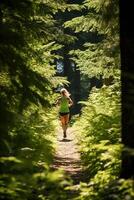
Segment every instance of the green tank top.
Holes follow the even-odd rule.
[[[63,96],[64,97],[61,97],[60,107],[59,112],[64,113],[70,112],[69,111],[69,103],[67,97]]]

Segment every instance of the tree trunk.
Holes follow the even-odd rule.
[[[71,96],[73,100],[74,104],[72,108],[71,109],[71,114],[78,114],[80,111],[80,104],[79,106],[78,101],[80,101],[80,74],[79,70],[76,69],[76,67],[75,63],[74,63],[69,59],[68,50],[66,47],[64,50],[64,77],[65,75],[70,83],[69,87],[68,88],[71,93]]]
[[[121,57],[122,77],[122,142],[124,145],[124,149],[122,153],[122,165],[121,174],[120,176],[124,178],[129,178],[134,177],[134,135],[133,131],[134,125],[134,72],[134,36],[133,38],[134,33],[132,25],[133,16],[131,16],[133,12],[133,7],[130,2],[121,1],[120,13],[121,13],[120,19],[121,19],[120,23],[121,39]]]

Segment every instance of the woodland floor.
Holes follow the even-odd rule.
[[[55,169],[62,169],[67,175],[71,177],[74,182],[74,184],[78,184],[79,182],[83,180],[83,174],[81,162],[80,158],[80,154],[78,148],[76,136],[77,133],[73,128],[69,127],[67,131],[67,136],[64,140],[63,136],[62,129],[59,129],[57,135],[57,148],[54,160],[53,167]]]

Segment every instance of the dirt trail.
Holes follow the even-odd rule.
[[[53,168],[56,169],[62,168],[65,172],[66,173],[72,178],[75,184],[79,183],[80,180],[82,180],[82,170],[80,158],[80,154],[78,150],[76,135],[76,131],[72,128],[68,128],[67,133],[67,138],[63,139],[63,136],[62,129],[60,129],[58,130],[57,139],[57,149],[54,161]]]

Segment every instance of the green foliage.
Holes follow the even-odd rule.
[[[88,43],[83,46],[87,49],[83,51],[79,50],[74,50],[70,51],[70,54],[74,56],[72,59],[76,62],[82,74],[87,75],[88,75],[89,78],[95,77],[99,78],[101,77],[106,78],[110,78],[108,77],[113,76],[115,80],[119,79],[120,75],[120,72],[119,67],[120,69],[119,60],[119,47],[117,48],[115,41],[113,46],[113,44],[111,45],[108,43],[110,42],[105,40],[95,44]]]
[[[38,185],[38,189],[34,192],[36,193],[37,191],[37,195],[38,199],[42,199],[42,200],[46,199],[51,200],[55,199],[56,200],[68,199],[67,193],[65,189],[65,187],[71,186],[71,180],[65,176],[65,175],[62,171],[58,170],[54,172],[49,172],[45,174],[43,173],[38,173],[34,175],[34,179],[35,183],[36,184]],[[46,184],[43,183],[46,182]],[[34,194],[33,197],[34,199]]]
[[[65,27],[70,27],[76,32],[83,32],[92,33],[96,36],[96,40],[85,43],[81,49],[74,50],[70,51],[72,58],[76,63],[82,75],[85,75],[89,78],[95,77],[103,80],[103,86],[99,89],[93,87],[86,102],[80,102],[83,106],[81,115],[79,119],[75,124],[75,126],[79,133],[79,140],[81,155],[86,173],[87,183],[82,183],[80,186],[81,194],[77,199],[90,199],[99,200],[103,198],[109,183],[117,179],[119,175],[121,166],[121,153],[122,149],[120,132],[121,132],[121,98],[120,89],[121,91],[120,82],[120,59],[119,36],[119,8],[118,1],[105,0],[107,1],[100,0],[92,1],[85,0],[81,8],[85,11],[84,14],[65,23]],[[108,83],[107,85],[106,79]]]
[[[48,163],[52,160],[52,156],[54,152],[53,145],[54,138],[53,137],[55,136],[53,132],[54,132],[55,128],[53,114],[51,110],[50,109],[46,109],[44,110],[40,108],[39,110],[37,109],[36,111],[32,112],[33,111],[28,109],[28,111],[22,116],[19,117],[21,118],[17,120],[14,128],[11,132],[12,144],[12,152],[18,156],[22,158],[30,159],[34,161],[37,160],[43,159]]]
[[[8,150],[8,154],[14,156],[1,157],[0,162],[1,175],[0,178],[0,195],[2,199],[31,199],[35,198],[37,199],[41,199],[45,198],[45,196],[53,195],[57,192],[56,187],[63,192],[64,183],[61,187],[62,180],[57,177],[61,175],[55,174],[55,178],[52,182],[53,186],[55,183],[55,190],[49,183],[51,182],[50,178],[54,174],[49,170],[53,160],[53,156],[55,152],[54,140],[55,134],[54,135],[55,125],[55,116],[53,117],[54,113],[49,108],[44,110],[41,106],[40,110],[39,108],[35,111],[31,110],[34,108],[27,108],[23,116],[21,114],[16,121],[16,123],[14,127],[10,133],[11,143],[5,142]],[[34,178],[36,173],[42,173],[44,178],[42,181],[42,189],[40,188],[39,183]],[[42,194],[43,197],[38,198],[38,194],[40,197]],[[58,173],[64,176],[61,172]],[[48,173],[50,174],[48,178]],[[65,181],[65,176],[63,180]],[[36,191],[34,195],[34,191]]]
[[[60,44],[71,44],[76,38],[64,33],[64,28],[60,26],[64,20],[60,19],[57,23],[56,16],[59,10],[69,12],[73,10],[82,11],[83,15],[66,22],[64,27],[70,27],[76,32],[82,32],[93,33],[96,37],[96,41],[87,43],[82,46],[81,50],[77,49],[70,52],[79,69],[84,76],[90,78],[94,77],[106,79],[113,76],[113,80],[108,87],[104,84],[101,89],[93,88],[87,102],[82,102],[83,107],[81,117],[77,116],[73,118],[75,124],[79,131],[79,141],[81,156],[86,174],[87,182],[79,184],[80,195],[74,199],[81,200],[112,200],[133,199],[134,195],[133,190],[133,180],[128,180],[118,179],[121,165],[121,155],[122,147],[120,139],[121,126],[120,77],[119,18],[119,10],[118,1],[106,0],[88,0],[84,1],[82,7],[74,4],[69,5],[63,0],[35,0],[11,1],[7,0],[1,2],[0,7],[0,91],[0,105],[1,109],[0,124],[1,141],[0,144],[0,198],[8,200],[30,200],[35,199],[46,200],[57,200],[70,199],[67,195],[66,186],[72,186],[70,180],[60,171],[51,172],[50,168],[53,158],[54,151],[55,123],[55,110],[52,106],[57,96],[53,94],[53,89],[68,82],[64,79],[56,76],[54,61],[62,57],[55,53],[64,46]]]
[[[88,183],[82,183],[80,184],[81,192],[80,196],[77,198],[74,199],[77,200],[89,200],[87,199],[96,200],[119,200],[123,199],[126,200],[128,199],[133,200],[134,196],[134,191],[133,189],[134,183],[132,179],[124,180],[126,179],[120,179],[112,180],[111,176],[105,173],[99,173],[94,179],[94,180],[87,184]],[[110,178],[110,183],[109,181]]]
[[[107,1],[101,0],[96,1],[92,0],[85,0],[82,6],[81,5],[81,9],[85,11],[86,9],[86,14],[79,17],[74,18],[70,21],[68,21],[65,23],[65,27],[70,27],[76,31],[76,32],[85,31],[92,31],[92,32],[96,31],[102,34],[108,33],[109,35],[109,36],[113,34],[115,33],[119,33],[119,1],[117,0],[118,1],[105,0]]]
[[[110,200],[133,199],[134,197],[133,187],[134,183],[132,179],[125,180],[119,178],[121,166],[121,155],[123,147],[121,143],[121,103],[120,70],[120,58],[119,35],[119,1],[105,0],[85,0],[80,8],[84,11],[81,16],[72,19],[72,20],[65,22],[64,26],[67,28],[69,27],[77,33],[85,32],[94,34],[96,39],[84,44],[80,49],[70,51],[70,54],[75,62],[83,77],[86,76],[89,78],[95,77],[103,80],[103,86],[99,89],[93,87],[87,101],[81,101],[82,106],[83,106],[81,115],[75,123],[75,127],[79,133],[78,137],[80,146],[81,156],[86,174],[86,181],[79,184],[80,193],[79,197],[74,198],[77,200]]]
[[[50,189],[50,196],[56,194],[56,189],[63,188],[60,184],[62,184],[62,179],[58,173],[56,174],[50,172],[50,166],[52,162],[55,146],[54,147],[55,129],[55,112],[52,107],[56,97],[53,93],[54,88],[68,82],[63,78],[57,77],[56,74],[54,62],[59,57],[56,53],[62,46],[57,42],[60,35],[64,38],[64,33],[59,31],[58,23],[55,19],[55,14],[60,10],[65,11],[67,8],[66,2],[61,0],[42,1],[38,0],[34,1],[33,0],[13,1],[8,0],[0,2],[0,88],[0,105],[1,109],[0,122],[0,132],[1,136],[0,145],[0,166],[0,199],[14,199],[18,200],[25,199],[46,199],[47,197],[46,191]],[[42,189],[38,188],[38,184],[35,180],[35,174],[41,172],[43,177]],[[56,178],[51,181],[51,173]],[[49,183],[55,184],[55,189]],[[37,193],[33,194],[35,189]]]
[[[72,55],[72,59],[76,62],[82,74],[86,74],[90,77],[95,77],[99,78],[101,77],[105,78],[114,77],[114,79],[119,79],[120,75],[120,57],[119,34],[119,5],[118,1],[113,1],[109,0],[105,1],[102,0],[98,1],[90,1],[86,0],[81,8],[84,9],[86,14],[79,17],[73,18],[72,20],[65,22],[65,27],[69,27],[75,30],[75,32],[85,32],[94,33],[96,36],[96,40],[94,43],[91,38],[91,42],[83,45],[83,50],[73,50],[69,53]]]
[[[121,159],[122,145],[120,140],[121,118],[120,114],[121,107],[119,87],[118,83],[110,86],[104,86],[100,89],[93,88],[88,100],[89,101],[84,102],[80,102],[83,104],[82,114],[79,118],[75,123],[75,128],[79,134],[78,136],[80,148],[81,156],[83,163],[86,176],[86,182],[81,182],[79,186],[80,195],[74,199],[78,200],[89,200],[87,199],[96,200],[112,200],[119,199],[117,200],[126,199],[133,199],[134,195],[133,188],[134,181],[130,179],[126,180],[119,178],[121,165]]]
[[[30,165],[30,169],[32,166],[34,170],[34,174],[31,170],[24,170],[24,162],[22,162],[14,157],[13,157],[6,158],[1,158],[0,161],[0,165],[1,163],[6,167],[10,166],[10,172],[8,169],[8,173],[0,175],[0,195],[1,199],[12,200],[16,199],[17,200],[37,199],[41,200],[48,199],[46,200],[61,199],[67,199],[67,193],[65,189],[65,187],[69,186],[72,184],[70,179],[66,177],[66,176],[62,171],[58,170],[54,172],[50,170],[48,165],[46,165],[46,162],[38,162],[36,167],[32,162]]]
[[[121,137],[120,133],[121,131],[121,112],[120,85],[117,81],[116,83],[110,86],[103,86],[102,88],[98,89],[94,87],[91,92],[88,101],[79,102],[83,105],[81,117],[75,122],[75,126],[79,134],[78,137],[80,146],[81,156],[84,165],[84,169],[86,173],[86,183],[81,183],[79,187],[80,191],[81,191],[79,197],[75,198],[78,200],[89,200],[87,199],[96,200],[133,199],[134,195],[133,188],[133,180],[130,179],[128,180],[121,179],[119,178],[121,166],[121,154],[122,150]]]
[[[89,200],[87,199],[96,200],[122,200],[122,199],[126,200],[128,199],[133,200],[134,196],[134,192],[133,188],[134,182],[132,179],[124,180],[126,179],[120,179],[112,180],[112,177],[108,175],[104,172],[105,173],[101,173],[96,176],[93,181],[92,180],[89,184],[83,183],[80,184],[81,193],[78,198],[75,198],[75,200]]]
[[[1,65],[0,86],[1,90],[0,99],[1,114],[0,121],[0,130],[3,140],[10,142],[9,132],[11,132],[16,123],[16,119],[18,119],[21,114],[23,119],[23,111],[32,106],[37,105],[42,105],[46,108],[51,105],[52,88],[62,81],[55,81],[54,78],[55,72],[53,64],[54,59],[57,57],[53,52],[62,47],[60,45],[56,44],[54,40],[54,36],[53,32],[55,27],[55,21],[52,15],[53,13],[53,9],[56,11],[57,7],[55,9],[53,4],[48,4],[47,1],[43,3],[39,1],[34,2],[32,1],[24,1],[26,0],[20,2],[16,1],[5,1],[1,3],[1,31],[0,35],[1,39],[0,48]],[[6,152],[5,148],[2,141],[1,147],[1,151]],[[47,10],[47,12],[43,12]]]
[[[116,154],[116,152],[119,152],[120,147],[118,147],[118,146],[120,142],[120,126],[121,128],[120,113],[121,108],[120,105],[121,104],[120,99],[119,86],[117,85],[113,85],[108,87],[104,86],[100,89],[93,88],[88,101],[87,102],[83,102],[85,105],[82,112],[82,117],[80,117],[79,122],[75,123],[82,128],[80,128],[81,131],[80,135],[82,142],[81,141],[82,149],[82,157],[88,165],[89,166],[87,166],[90,171],[95,171],[91,174],[94,176],[98,170],[102,168],[105,169],[105,165],[106,163],[106,168],[109,166],[113,165],[114,159],[112,159]],[[115,167],[119,160],[120,160],[118,156],[117,157],[117,163],[115,163]],[[114,170],[115,172],[116,174],[116,170]],[[107,163],[110,162],[110,164]]]

